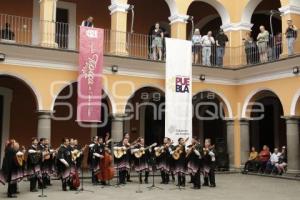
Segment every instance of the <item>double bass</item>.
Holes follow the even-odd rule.
[[[115,174],[115,172],[114,168],[112,164],[113,164],[113,158],[111,154],[111,152],[108,145],[111,141],[112,140],[108,140],[109,136],[109,134],[106,139],[106,142],[103,157],[100,162],[99,167],[100,165],[100,171],[97,175],[97,178],[103,182],[112,180]]]

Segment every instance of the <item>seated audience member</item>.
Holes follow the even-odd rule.
[[[279,148],[274,148],[274,151],[269,160],[267,164],[266,171],[267,173],[271,173],[273,170],[275,166],[279,161],[279,158],[281,154],[278,149]]]
[[[270,158],[270,154],[269,147],[266,145],[264,145],[262,150],[259,154],[259,162],[260,170],[263,172],[266,168],[266,166]]]
[[[7,23],[5,25],[5,29],[2,29],[1,32],[1,39],[9,40],[13,40],[15,39],[15,35],[13,31],[11,30],[10,25],[11,24]]]
[[[255,148],[256,147],[252,147],[251,150],[248,161],[245,163],[244,172],[245,173],[246,173],[250,170],[248,169],[252,169],[255,168],[257,163],[258,153]]]
[[[280,154],[278,163],[275,164],[275,166],[279,175],[282,175],[285,170],[287,166],[287,160],[286,147],[284,146],[282,147],[281,156]]]

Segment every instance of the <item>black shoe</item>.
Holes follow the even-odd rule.
[[[31,189],[30,192],[37,192],[39,191],[35,188],[36,189]]]
[[[209,187],[207,186],[209,186],[208,183],[203,183],[202,187],[203,186]]]
[[[200,187],[198,186],[193,186],[192,189],[200,189]]]
[[[216,187],[216,185],[215,184],[211,184],[210,187]]]
[[[132,180],[128,179],[127,182],[132,182]]]
[[[14,194],[7,194],[7,197],[10,198],[16,198],[18,197]]]
[[[145,184],[148,184],[148,179],[146,179],[144,180]]]

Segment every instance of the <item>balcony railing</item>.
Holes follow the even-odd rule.
[[[32,20],[31,18],[16,16],[4,14],[0,14],[0,21],[1,37],[1,41],[4,42],[14,43],[27,45],[31,45],[32,43]]]
[[[281,39],[283,40],[271,39],[266,45],[263,53],[258,47],[255,41],[250,44],[236,47],[226,47],[224,50],[224,55],[223,59],[218,58],[218,53],[222,50],[213,44],[210,48],[198,46],[193,46],[193,63],[196,65],[236,67],[241,66],[255,65],[261,63],[272,62],[287,57],[286,38]],[[149,35],[121,32],[105,29],[104,32],[104,53],[107,55],[111,55],[124,56],[134,58],[153,60],[160,57],[158,55],[153,53],[153,37]],[[38,34],[39,42],[36,46],[77,51],[79,46],[79,30],[80,26],[72,26],[67,23],[44,21],[40,21]],[[35,46],[32,42],[32,19],[23,17],[0,14],[1,38],[1,42],[5,42]],[[300,41],[298,38],[295,42],[294,48],[295,54],[300,53]],[[161,60],[164,61],[166,52],[164,39],[162,41],[162,56]]]

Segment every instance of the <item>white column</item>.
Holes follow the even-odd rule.
[[[299,133],[299,119],[293,118],[286,118],[286,126],[287,142],[288,162],[288,171],[292,173],[295,172],[300,172],[300,152]]]
[[[232,168],[234,167],[234,121],[232,120],[227,120],[226,124],[227,130],[227,152],[229,156],[229,167]]]
[[[52,111],[40,110],[42,111],[38,111],[38,126],[37,137],[40,138],[46,138],[50,140],[51,140],[51,119]]]
[[[249,132],[249,120],[245,119],[241,119],[240,122],[240,134],[241,156],[241,165],[244,165],[247,160],[248,160],[250,148],[250,144],[249,137],[250,139]]]
[[[123,127],[124,129],[123,123],[124,125],[124,119],[125,115],[123,114],[116,114],[112,116],[111,132],[111,136],[113,140],[113,142],[120,142],[123,138],[123,129],[124,131]]]

